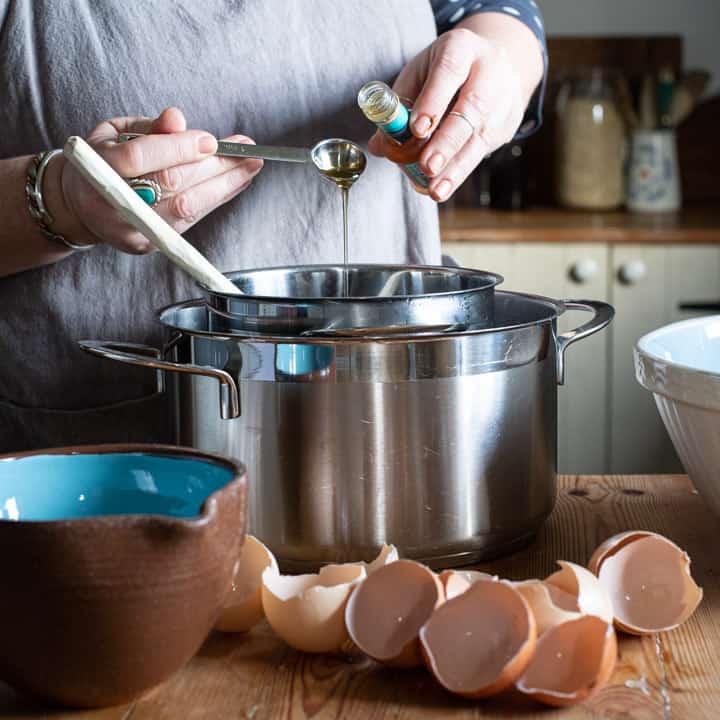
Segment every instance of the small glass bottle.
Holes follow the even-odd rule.
[[[416,140],[412,145],[412,154],[407,158],[408,162],[401,166],[418,191],[427,194],[430,180],[422,171],[417,161],[424,144],[414,137],[409,128],[409,110],[401,101],[399,96],[386,84],[380,81],[371,81],[362,86],[358,94],[358,104],[365,116],[390,138],[399,145],[405,145],[409,141]]]

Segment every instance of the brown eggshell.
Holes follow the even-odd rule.
[[[378,569],[356,588],[347,604],[345,618],[349,635],[358,648],[377,661],[400,667],[411,667],[423,664],[417,634],[434,610],[444,601],[444,590],[439,578],[427,567],[415,561],[400,559]]]
[[[615,543],[598,561],[598,575],[600,583],[607,589],[613,605],[616,627],[631,634],[649,634],[673,629],[689,618],[702,600],[703,592],[690,575],[690,557],[675,544],[661,535],[650,533],[642,533]]]
[[[448,601],[436,610],[420,631],[420,639],[427,666],[440,684],[451,692],[469,698],[481,698],[495,694],[512,685],[530,662],[536,642],[535,621],[528,605],[520,593],[506,582],[478,581],[460,595]]]
[[[264,615],[262,603],[262,574],[266,567],[272,567],[277,571],[277,562],[268,548],[253,536],[247,535],[234,570],[232,586],[214,629],[224,632],[246,632],[263,619]]]
[[[600,566],[605,558],[612,555],[629,543],[643,537],[653,536],[653,532],[636,530],[620,533],[612,536],[601,543],[593,553],[588,563],[588,567],[589,571],[597,575]]]
[[[318,574],[297,575],[281,575],[274,567],[267,567],[262,576],[262,602],[266,618],[276,634],[292,647],[307,652],[335,652],[346,648],[349,640],[344,620],[344,611],[348,599],[356,585],[366,577],[365,567],[355,564],[324,566]]]
[[[533,657],[515,686],[518,690],[540,702],[555,706],[564,706],[579,703],[591,696],[607,683],[614,669],[617,656],[617,641],[612,625],[595,616],[587,615],[552,627],[538,640]]]

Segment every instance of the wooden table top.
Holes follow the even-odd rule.
[[[609,685],[584,704],[560,710],[545,708],[512,693],[479,702],[457,699],[440,688],[424,670],[401,671],[385,668],[365,659],[349,662],[338,657],[305,655],[287,648],[264,623],[245,636],[213,634],[191,663],[160,687],[132,705],[88,712],[53,710],[35,704],[0,683],[0,717],[27,720],[53,719],[104,720],[171,720],[204,718],[244,720],[287,719],[429,720],[439,718],[504,718],[543,719],[707,720],[720,718],[720,554],[718,548],[720,521],[711,515],[685,476],[570,476],[561,478],[556,508],[534,545],[511,556],[480,567],[512,579],[547,576],[558,558],[585,564],[596,545],[611,534],[628,529],[648,529],[667,535],[691,555],[693,576],[706,592],[702,603],[690,621],[672,632],[640,638],[620,635],[618,664]]]
[[[444,207],[440,213],[441,237],[446,242],[462,241],[504,243],[509,242],[578,243],[589,242],[615,244],[720,244],[720,207],[688,207],[676,213],[592,212],[576,211],[559,208],[532,208],[520,211],[506,211],[487,209],[456,207]]]

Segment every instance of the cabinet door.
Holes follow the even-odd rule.
[[[640,385],[635,378],[633,359],[633,347],[641,336],[667,323],[671,294],[668,280],[670,276],[670,255],[668,246],[640,246],[616,245],[612,250],[614,278],[612,295],[616,313],[612,337],[611,378],[610,471],[614,473],[638,473],[683,472],[663,425],[651,394]]]
[[[608,293],[608,247],[600,244],[566,244],[515,243],[497,244],[457,242],[443,244],[443,252],[452,255],[460,265],[498,272],[506,278],[500,289],[542,295],[558,299],[589,299],[606,300]],[[608,331],[603,331],[570,347],[566,359],[566,384],[558,389],[558,467],[562,473],[606,473],[608,461],[606,433]],[[584,324],[588,318],[585,313],[569,312],[559,319],[559,332]]]
[[[712,311],[708,310],[684,310],[679,307],[684,303],[712,302],[720,304],[720,248],[712,245],[677,245],[669,247],[669,285],[667,315],[669,323],[705,314],[720,313],[720,309]]]

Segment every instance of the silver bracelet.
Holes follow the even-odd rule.
[[[46,168],[51,159],[62,152],[59,148],[39,153],[33,157],[27,168],[25,190],[28,212],[37,225],[44,236],[53,241],[61,244],[74,251],[85,251],[93,248],[95,244],[76,244],[69,241],[62,235],[55,233],[51,230],[53,219],[46,207],[43,199],[42,190],[43,180]]]

